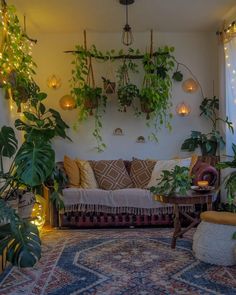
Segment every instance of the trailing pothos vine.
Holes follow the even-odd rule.
[[[169,130],[171,130],[170,118],[172,118],[172,114],[170,112],[170,107],[172,106],[171,99],[171,94],[172,82],[170,73],[172,73],[175,63],[174,57],[171,55],[175,48],[165,46],[157,50],[156,55],[148,54],[148,53],[144,55],[143,62],[144,71],[145,71],[142,87],[139,94],[141,109],[141,113],[146,113],[147,127],[154,127],[153,131],[149,137],[150,140],[158,141],[157,133],[163,125]]]
[[[95,121],[94,129],[92,133],[96,140],[97,144],[96,148],[99,152],[103,151],[106,147],[106,145],[103,141],[101,134],[102,126],[102,115],[105,111],[106,106],[107,98],[103,93],[102,88],[95,86],[95,83],[93,70],[91,54],[99,56],[103,54],[96,50],[95,46],[92,47],[90,51],[85,50],[80,46],[76,46],[76,49],[80,51],[80,54],[74,54],[74,59],[71,63],[74,65],[74,69],[72,71],[72,77],[70,81],[71,91],[72,95],[76,98],[77,106],[79,108],[78,121],[79,122],[86,120],[90,116],[94,115],[94,123]]]
[[[150,140],[158,141],[157,133],[163,126],[171,131],[171,126],[170,121],[172,116],[170,109],[172,105],[171,100],[172,76],[175,67],[177,63],[173,56],[174,48],[165,46],[160,48],[152,54],[141,55],[139,50],[129,49],[127,53],[120,49],[117,54],[114,50],[108,51],[104,54],[96,49],[93,44],[90,49],[79,45],[72,51],[74,58],[71,64],[73,64],[72,77],[70,81],[71,93],[76,99],[79,110],[79,114],[78,121],[80,122],[89,118],[89,115],[95,114],[95,126],[93,134],[96,139],[98,151],[103,151],[106,147],[102,140],[101,132],[102,126],[102,116],[106,107],[106,99],[101,88],[95,86],[92,64],[92,59],[107,61],[121,60],[121,64],[118,66],[117,73],[118,86],[117,94],[119,105],[119,111],[126,111],[127,107],[133,105],[136,115],[146,114],[146,122],[147,126],[153,129],[149,137]],[[138,66],[135,60],[143,60],[144,78],[141,90],[131,81],[130,74],[135,74],[139,72]],[[135,100],[139,99],[140,103],[138,108]],[[178,75],[175,73],[173,79],[178,80],[174,77],[182,74],[178,71]]]

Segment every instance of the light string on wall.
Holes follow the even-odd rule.
[[[233,20],[226,28],[225,21],[223,22],[222,29],[221,31],[217,31],[216,34],[218,37],[220,42],[226,43],[230,41],[232,38],[236,36],[236,20]]]

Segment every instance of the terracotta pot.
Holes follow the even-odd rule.
[[[142,112],[147,114],[146,117],[147,120],[150,119],[150,113],[151,113],[155,110],[151,108],[147,103],[141,102],[141,110]]]
[[[85,109],[90,110],[90,115],[93,115],[93,109],[96,109],[98,106],[98,97],[96,100],[92,100],[89,98],[85,98],[84,105]]]

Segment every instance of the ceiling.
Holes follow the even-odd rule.
[[[24,14],[26,14],[28,32],[55,33],[71,33],[80,32],[84,29],[90,30],[96,32],[119,32],[125,23],[125,6],[121,5],[118,0],[21,0],[7,0],[7,3],[15,5],[17,9],[19,18],[22,19]],[[225,16],[236,4],[236,0],[136,0],[135,3],[129,6],[129,22],[134,31],[139,32],[143,32],[152,29],[161,32],[214,32],[218,28]]]

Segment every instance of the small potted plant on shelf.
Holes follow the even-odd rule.
[[[193,151],[197,148],[200,147],[203,156],[207,155],[211,155],[216,156],[217,148],[226,144],[218,128],[218,122],[224,122],[231,132],[234,133],[232,122],[229,121],[228,117],[225,119],[220,118],[218,114],[219,108],[219,99],[214,96],[213,98],[204,98],[200,106],[201,111],[200,116],[203,116],[210,120],[211,124],[212,124],[211,131],[207,133],[203,133],[199,131],[192,131],[190,137],[185,140],[181,147],[182,150]]]
[[[189,168],[176,165],[172,170],[163,170],[161,176],[157,185],[150,188],[151,193],[162,195],[160,194],[168,195],[175,194],[182,195],[186,195],[187,191],[191,188],[192,178],[189,173]]]

